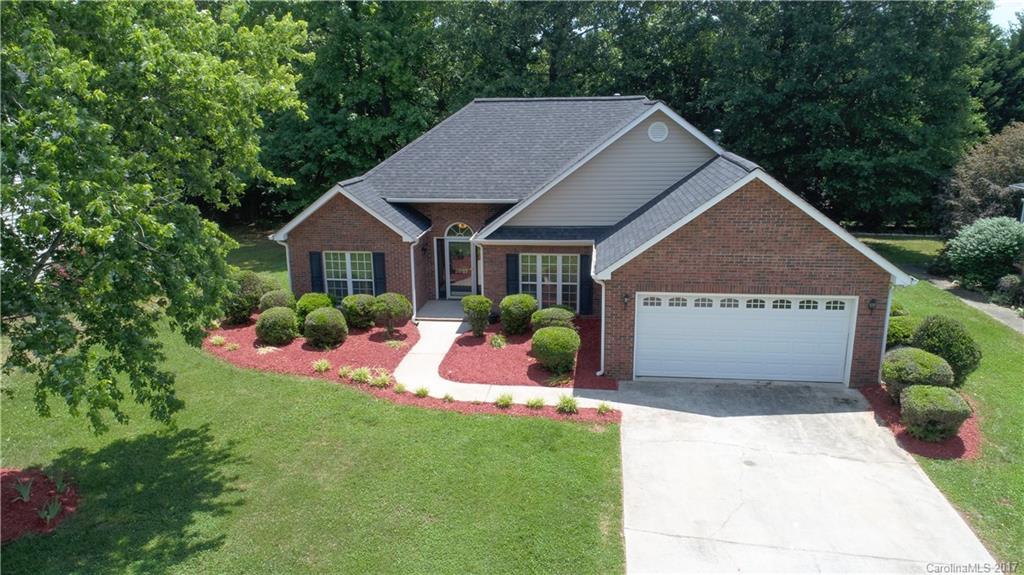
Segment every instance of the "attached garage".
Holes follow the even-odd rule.
[[[665,377],[830,382],[844,384],[849,382],[857,313],[857,298],[846,296],[805,296],[756,294],[648,293],[639,291],[635,296],[636,314],[634,357],[635,377]]]

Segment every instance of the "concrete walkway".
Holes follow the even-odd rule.
[[[956,296],[967,305],[985,313],[991,317],[1013,329],[1019,333],[1024,334],[1024,318],[1020,317],[1017,313],[1009,308],[990,303],[983,294],[964,289],[946,279],[927,275],[921,277],[926,277],[929,282],[939,288]]]

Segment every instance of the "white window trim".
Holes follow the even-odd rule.
[[[519,258],[519,270],[518,277],[519,293],[526,293],[523,288],[523,256],[529,256],[536,257],[536,266],[535,270],[536,278],[536,291],[532,294],[538,302],[538,308],[543,308],[542,297],[542,286],[552,284],[544,284],[542,280],[542,256],[557,256],[556,287],[556,305],[567,305],[562,299],[562,285],[576,285],[576,299],[574,308],[578,314],[580,307],[580,280],[582,271],[580,267],[580,254],[520,253]],[[562,264],[565,257],[576,258],[576,282],[567,284],[563,282]]]
[[[351,257],[352,254],[368,254],[370,263],[370,280],[371,286],[375,286],[375,271],[373,265],[373,256],[372,252],[366,251],[339,251],[332,250],[323,252],[322,260],[324,283],[324,292],[329,294],[327,281],[344,281],[346,285],[347,295],[354,295],[354,281],[359,281],[364,282],[368,280],[353,280],[352,274]],[[327,254],[340,254],[344,255],[346,276],[344,279],[334,278],[328,278],[327,271]]]

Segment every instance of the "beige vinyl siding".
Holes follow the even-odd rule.
[[[614,224],[655,196],[703,164],[715,153],[661,112],[657,112],[624,135],[508,221],[506,225],[521,226],[589,226]],[[648,126],[657,121],[665,123],[670,131],[668,136],[663,142],[654,142],[648,136]]]

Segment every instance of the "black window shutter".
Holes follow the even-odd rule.
[[[594,283],[590,275],[591,259],[591,255],[580,255],[580,267],[578,276],[580,280],[579,295],[580,299],[579,304],[579,313],[582,315],[593,315],[593,295]]]
[[[437,238],[435,242],[435,254],[438,284],[437,289],[437,299],[446,299],[446,266],[444,260],[444,238]]]
[[[506,290],[508,295],[519,293],[519,254],[506,254]]]
[[[311,291],[316,292],[325,292],[324,273],[322,258],[322,253],[318,251],[311,251],[309,254],[310,269]]]
[[[374,282],[374,294],[379,295],[387,291],[385,261],[385,254],[382,252],[374,252],[372,255],[372,259]]]

